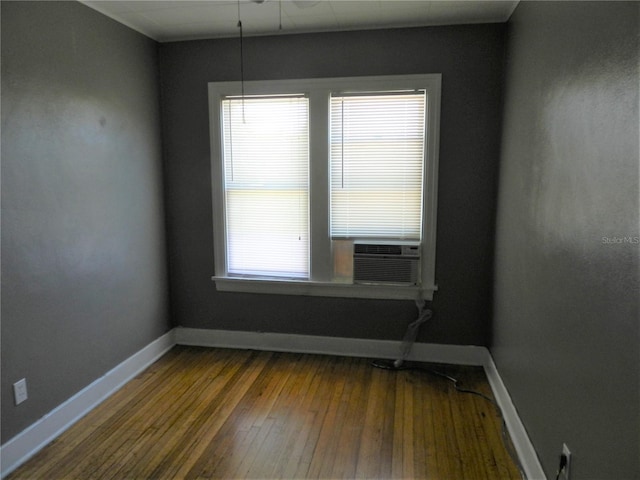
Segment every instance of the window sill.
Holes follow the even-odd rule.
[[[291,280],[259,279],[252,279],[232,277],[223,277],[215,276],[211,278],[215,282],[217,291],[270,294],[297,295],[331,297],[378,299],[415,300],[420,296],[426,300],[432,300],[434,291],[438,290],[436,286],[428,287],[393,285],[354,284]]]

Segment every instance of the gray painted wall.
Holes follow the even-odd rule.
[[[497,225],[495,315],[492,354],[550,479],[554,477],[563,441],[573,452],[572,479],[640,479],[639,290],[639,124],[638,27],[640,3],[609,3],[521,2],[509,22],[504,125]]]
[[[440,288],[434,301],[435,317],[422,331],[419,341],[486,345],[490,332],[495,206],[499,146],[504,25],[484,25],[258,37],[244,39],[245,79],[252,80],[343,76],[439,73],[443,75],[436,279]],[[160,46],[163,124],[163,153],[166,166],[166,188],[172,308],[174,323],[187,327],[387,339],[401,339],[408,322],[416,318],[413,302],[360,300],[219,293],[210,279],[214,271],[213,258],[207,82],[239,80],[239,41],[234,39],[167,43]]]
[[[169,329],[162,188],[156,43],[76,2],[1,2],[2,119],[2,239],[1,412],[3,443]],[[11,384],[26,376],[30,398],[19,406],[13,404]]]

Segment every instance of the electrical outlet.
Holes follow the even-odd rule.
[[[24,378],[14,383],[13,386],[15,405],[18,405],[28,399],[26,379]]]
[[[568,447],[565,443],[563,443],[562,450],[562,455],[566,458],[566,462],[565,467],[562,471],[559,477],[560,480],[570,480],[571,462],[571,452]]]

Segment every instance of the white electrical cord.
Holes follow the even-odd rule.
[[[433,314],[432,310],[426,307],[426,302],[421,298],[415,301],[418,309],[418,317],[416,320],[409,324],[405,333],[400,349],[400,356],[393,364],[395,368],[399,368],[404,362],[406,360],[417,337],[420,326],[431,318]]]

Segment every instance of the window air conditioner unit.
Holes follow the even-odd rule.
[[[375,283],[390,284],[417,285],[419,278],[420,254],[420,242],[396,241],[389,242],[376,240],[360,240],[354,242],[354,249],[353,264],[354,269],[353,276],[354,283],[359,284]]]

